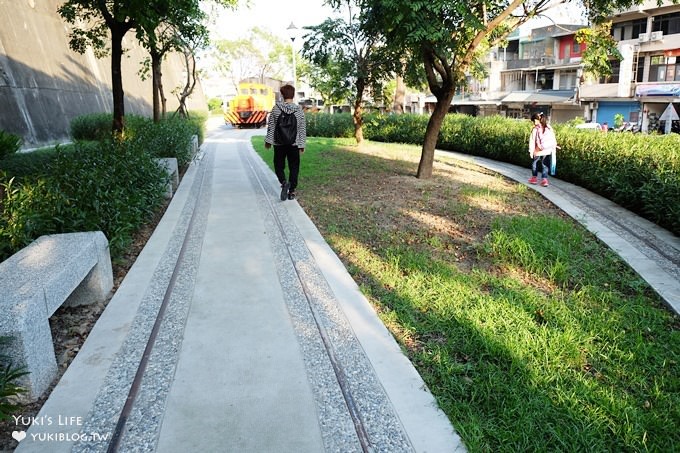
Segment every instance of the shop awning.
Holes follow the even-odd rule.
[[[462,99],[458,97],[454,97],[451,102],[451,105],[493,105],[500,104],[501,99],[497,99],[477,100],[468,98]],[[435,103],[438,101],[434,95],[430,95],[425,98],[425,103]]]
[[[657,97],[661,96],[670,97],[680,97],[680,83],[660,83],[656,84],[640,84],[635,87],[635,97]]]
[[[532,91],[528,92],[524,91],[520,91],[512,92],[500,101],[505,104],[510,103],[518,103],[529,104],[533,103],[542,104],[546,104],[559,103],[568,101],[576,95],[573,91],[553,90],[547,90],[543,91]]]

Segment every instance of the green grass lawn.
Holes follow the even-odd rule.
[[[409,357],[471,452],[568,451],[680,451],[680,322],[641,279],[609,249],[531,189],[467,163],[438,158],[433,179],[422,181],[414,177],[420,153],[419,147],[368,142],[359,149],[350,140],[311,138],[302,159],[298,200],[343,262]],[[272,151],[264,151],[261,136],[252,139],[257,152],[271,165]]]

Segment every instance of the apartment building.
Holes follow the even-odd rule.
[[[489,54],[486,62],[489,69],[489,76],[484,81],[468,80],[468,94],[461,93],[452,103],[452,109],[459,112],[482,116],[497,114],[514,118],[528,118],[533,112],[542,112],[551,117],[552,121],[561,122],[583,115],[583,109],[578,100],[578,89],[581,72],[581,55],[586,48],[575,41],[575,32],[586,25],[560,24],[534,28],[527,36],[521,36],[518,30],[510,36],[505,47],[493,49]]]
[[[678,104],[680,100],[680,39],[680,5],[675,5],[670,1],[665,1],[659,6],[655,0],[651,0],[627,10],[621,11],[612,17],[612,34],[623,57],[622,61],[612,60],[613,77],[609,80],[596,83],[585,84],[580,87],[580,100],[584,108],[584,118],[595,122],[613,124],[615,114],[623,115],[625,121],[641,125],[642,132],[667,131],[671,128],[670,122],[678,119]]]
[[[627,10],[621,11],[609,18],[612,22],[612,34],[618,45],[623,60],[611,59],[612,76],[606,80],[588,81],[584,79],[581,58],[586,47],[575,42],[575,32],[586,25],[554,25],[532,29],[525,37],[516,32],[508,38],[507,47],[494,49],[488,56],[489,77],[482,81],[469,80],[467,92],[455,97],[452,103],[452,110],[480,116],[498,114],[515,118],[528,118],[533,112],[540,111],[550,116],[552,122],[564,122],[577,117],[590,121],[613,126],[617,115],[622,115],[624,121],[638,125],[645,132],[680,131],[678,116],[680,104],[680,5],[674,5],[671,0],[658,5],[656,0],[651,0]]]

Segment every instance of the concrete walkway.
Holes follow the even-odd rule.
[[[21,452],[111,451],[160,452],[436,452],[465,451],[464,446],[420,378],[337,258],[297,202],[279,202],[277,179],[253,151],[248,139],[255,131],[238,131],[214,123],[197,161],[191,165],[160,224],[17,449]],[[586,226],[621,255],[677,310],[680,303],[679,244],[678,238],[581,189],[554,179],[550,188],[536,188]],[[470,160],[525,183],[528,170],[487,160],[441,152],[440,156]]]

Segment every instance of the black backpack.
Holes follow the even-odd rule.
[[[297,120],[294,112],[292,113],[287,113],[282,110],[277,120],[274,133],[274,143],[280,145],[291,145],[296,143],[297,139]]]

